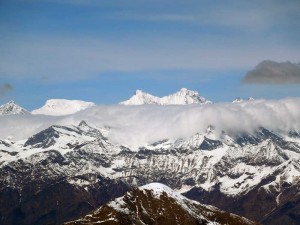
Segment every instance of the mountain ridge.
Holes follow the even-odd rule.
[[[300,181],[300,141],[297,136],[289,141],[264,128],[252,134],[245,134],[235,137],[231,137],[225,134],[219,140],[214,134],[214,129],[211,125],[205,133],[198,133],[188,139],[172,140],[162,140],[134,150],[124,146],[111,143],[109,139],[99,128],[94,128],[82,120],[79,125],[61,126],[54,125],[30,137],[26,140],[14,142],[0,141],[0,187],[4,187],[0,192],[0,196],[6,196],[7,201],[12,198],[18,201],[13,204],[4,203],[4,207],[0,212],[3,224],[12,224],[10,215],[18,209],[27,215],[31,215],[27,210],[37,204],[43,204],[35,196],[37,189],[42,194],[41,198],[51,198],[62,201],[63,205],[73,205],[68,209],[64,209],[64,214],[54,205],[43,208],[30,220],[31,224],[43,215],[49,215],[48,224],[56,218],[50,216],[53,211],[61,215],[58,221],[63,222],[71,219],[68,215],[75,219],[82,215],[73,208],[82,204],[82,210],[86,213],[111,199],[113,194],[105,191],[106,201],[101,200],[102,190],[109,190],[112,186],[119,190],[118,194],[122,196],[130,187],[139,186],[153,182],[163,183],[183,193],[187,197],[254,220],[261,220],[270,221],[265,217],[275,208],[291,202],[299,187]],[[59,193],[61,189],[67,190],[71,195],[76,193],[77,197],[72,199],[66,199]],[[26,224],[20,217],[17,224]],[[92,207],[85,201],[93,202]],[[49,187],[56,191],[49,192]]]
[[[199,104],[203,104],[212,103],[204,98],[204,97],[200,96],[198,92],[189,90],[185,88],[181,88],[179,91],[173,94],[167,96],[161,97],[154,96],[140,90],[136,90],[135,94],[128,100],[120,102],[119,104],[126,105],[141,105],[145,104],[166,105],[178,105]]]
[[[142,224],[155,225],[164,224],[191,225],[195,224],[228,225],[254,225],[258,224],[242,217],[222,211],[214,207],[204,205],[188,199],[174,191],[165,185],[158,183],[151,183],[144,186],[136,188],[128,192],[123,196],[116,199],[102,206],[94,211],[94,213],[88,215],[81,219],[66,223],[66,225],[79,224],[99,224],[100,222],[104,224],[122,224],[135,225]]]

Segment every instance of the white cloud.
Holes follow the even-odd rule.
[[[17,139],[23,139],[53,124],[63,125],[78,124],[81,120],[85,120],[89,123],[99,127],[107,126],[111,127],[110,139],[114,142],[137,147],[145,143],[149,143],[166,138],[171,138],[188,137],[198,132],[204,132],[209,125],[216,126],[216,131],[219,135],[223,130],[229,134],[234,135],[240,132],[246,131],[250,132],[261,126],[280,132],[286,132],[292,129],[300,129],[300,98],[288,98],[281,100],[258,100],[247,102],[240,104],[225,103],[200,106],[199,105],[179,106],[155,106],[151,105],[137,106],[123,106],[119,105],[109,106],[98,106],[70,116],[58,117],[36,116],[16,116],[0,117],[0,138],[5,138],[8,136],[13,136]]]

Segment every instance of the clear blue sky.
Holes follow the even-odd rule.
[[[129,98],[137,88],[161,97],[176,91],[182,87],[196,90],[213,102],[230,101],[236,97],[279,98],[290,96],[300,96],[300,85],[251,85],[241,84],[241,78],[263,60],[300,62],[300,1],[296,0],[236,1],[164,0],[8,0],[0,0],[0,85],[10,84],[14,89],[0,92],[0,104],[12,99],[29,110],[42,106],[47,99],[54,98],[79,99],[94,102],[98,104],[113,104]]]

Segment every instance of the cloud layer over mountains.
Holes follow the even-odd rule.
[[[167,138],[173,138],[188,137],[193,135],[198,132],[203,133],[209,125],[214,125],[217,135],[224,131],[231,135],[246,131],[250,132],[261,126],[274,130],[282,132],[287,132],[294,129],[300,130],[300,98],[288,98],[280,100],[261,100],[249,101],[236,104],[228,103],[201,105],[171,106],[156,106],[152,105],[134,106],[124,106],[120,105],[108,106],[96,106],[72,115],[57,117],[38,115],[24,115],[4,116],[0,117],[0,139],[4,139],[12,135],[14,140],[24,139],[52,125],[77,125],[81,120],[85,120],[90,124],[97,127],[110,127],[109,138],[114,142],[135,147]]]

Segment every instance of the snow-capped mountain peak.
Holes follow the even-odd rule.
[[[165,193],[169,196],[171,196],[175,198],[180,199],[185,198],[185,197],[172,190],[171,188],[161,183],[152,183],[139,187],[140,190],[150,190],[154,195],[155,196],[159,197],[164,193]]]
[[[241,98],[240,97],[236,98],[236,99],[231,102],[233,103],[239,103],[245,101]]]
[[[6,115],[23,114],[29,114],[29,112],[25,109],[16,104],[16,103],[12,100],[7,103],[1,106],[0,107],[0,115]]]
[[[92,102],[87,102],[79,100],[75,100],[57,99],[51,99],[46,101],[45,105],[38,109],[32,111],[32,114],[42,114],[46,115],[59,116],[72,114],[91,107],[96,105]]]
[[[136,90],[134,95],[128,100],[123,102],[120,102],[120,104],[127,105],[136,105],[153,104],[158,104],[159,100],[159,98],[157,97],[142,91],[143,90]]]
[[[219,210],[218,208],[198,203],[194,201],[190,200],[179,194],[170,188],[162,184],[156,183],[152,183],[139,188],[138,188],[128,192],[122,197],[116,199],[102,206],[92,213],[78,220],[65,223],[66,225],[81,224],[98,224],[103,222],[109,224],[173,224],[200,224],[223,225],[227,224],[254,225],[258,224],[245,218]]]
[[[135,95],[133,95],[130,99],[126,101],[120,102],[120,104],[127,105],[141,105],[146,104],[167,105],[177,105],[198,104],[202,104],[211,103],[211,102],[206,100],[204,97],[200,96],[198,92],[186,89],[187,88],[182,88],[177,92],[173,94],[167,96],[161,97],[161,98],[144,92],[140,90],[136,90]]]

